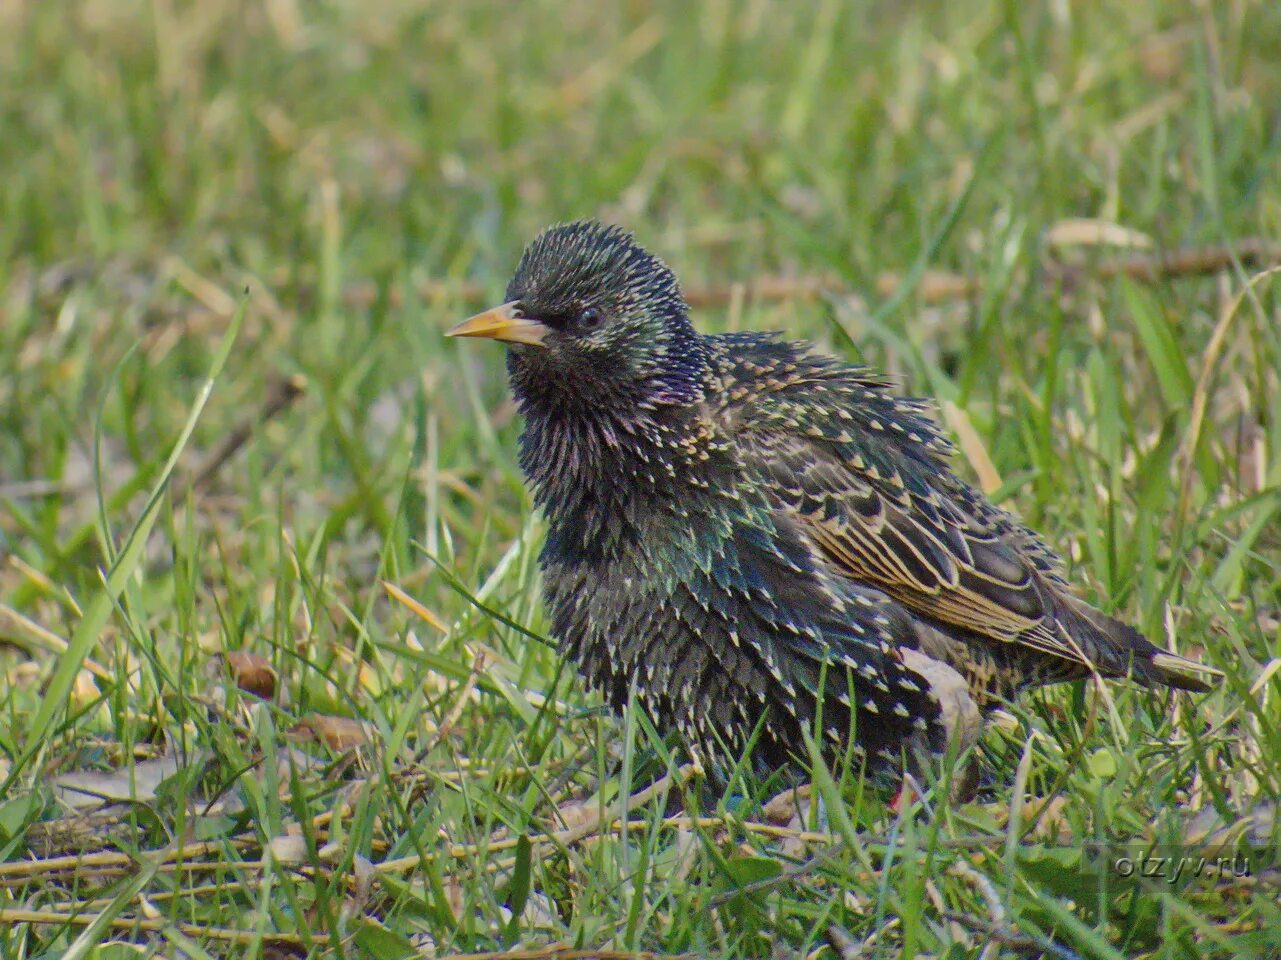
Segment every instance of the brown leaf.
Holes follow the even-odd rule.
[[[313,713],[301,719],[292,729],[292,734],[305,736],[323,743],[333,751],[344,751],[367,745],[371,741],[365,725],[357,720],[345,717]]]
[[[766,802],[761,811],[768,822],[777,825],[787,825],[796,817],[801,810],[802,805],[808,801],[812,788],[810,784],[803,784],[796,788],[789,788],[779,793]]]
[[[238,687],[242,690],[264,699],[270,699],[274,696],[277,684],[277,676],[269,661],[264,656],[244,651],[229,651],[224,654],[224,659]]]

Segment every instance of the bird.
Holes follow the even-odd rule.
[[[661,733],[677,733],[696,757],[731,764],[749,750],[753,766],[765,772],[808,762],[814,744],[824,758],[858,757],[875,770],[907,770],[913,759],[972,746],[991,713],[1032,687],[1091,677],[1130,678],[1145,686],[1207,692],[1221,671],[1160,649],[1132,627],[1090,605],[1072,590],[1060,560],[1043,539],[952,471],[952,447],[933,419],[928,401],[896,395],[890,379],[772,332],[698,333],[673,269],[617,226],[584,219],[547,228],[524,249],[502,304],[463,321],[446,335],[503,341],[510,386],[523,421],[518,463],[548,527],[539,562],[551,638],[615,712],[638,704]]]

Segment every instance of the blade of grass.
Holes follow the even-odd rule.
[[[59,659],[36,714],[28,728],[28,743],[22,755],[17,759],[0,789],[0,794],[5,794],[30,761],[48,745],[55,718],[64,707],[77,675],[101,633],[127,581],[140,568],[148,535],[159,516],[162,499],[174,470],[212,393],[213,387],[229,356],[244,317],[247,300],[243,298],[226,331],[187,419],[139,517],[115,561],[102,579],[101,588],[88,604],[69,641],[67,649]]]

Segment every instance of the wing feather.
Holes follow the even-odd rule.
[[[883,382],[858,369],[811,355],[798,355],[787,345],[768,341],[753,359],[751,374],[757,387],[739,391],[727,417],[746,468],[760,476],[777,508],[793,516],[834,569],[849,579],[875,586],[909,609],[972,634],[1023,647],[1061,662],[1058,671],[1075,663],[1084,675],[1093,665],[1077,642],[1059,625],[1057,593],[1064,586],[1058,559],[1039,538],[953,475],[946,465],[950,449],[924,415],[920,402],[891,397]]]

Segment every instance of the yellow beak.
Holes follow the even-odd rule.
[[[516,310],[516,302],[509,302],[466,319],[448,331],[446,337],[482,337],[506,342],[540,346],[551,329],[535,319],[518,316]]]

